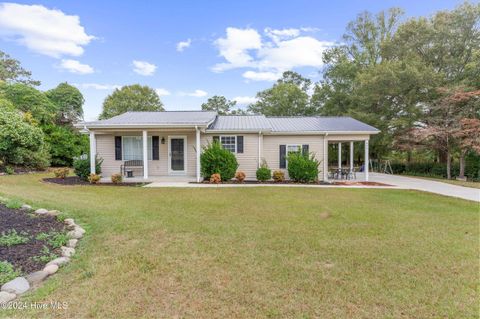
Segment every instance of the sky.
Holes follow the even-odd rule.
[[[100,115],[104,98],[120,86],[137,83],[155,88],[167,110],[198,110],[209,97],[219,94],[236,101],[240,108],[254,102],[256,93],[271,86],[284,70],[294,70],[316,82],[321,79],[322,53],[330,47],[339,44],[347,24],[363,11],[378,12],[395,6],[405,10],[405,19],[418,16],[430,16],[437,11],[454,8],[461,1],[431,0],[424,1],[362,0],[310,1],[302,0],[280,1],[243,0],[231,1],[95,1],[84,0],[80,1],[38,1],[0,2],[0,49],[20,61],[23,67],[31,71],[34,79],[42,81],[40,90],[48,90],[65,81],[78,87],[85,97],[84,111],[86,120],[94,120]]]

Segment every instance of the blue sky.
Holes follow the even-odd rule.
[[[85,96],[85,119],[95,119],[101,111],[103,99],[116,87],[128,84],[138,83],[156,88],[167,110],[183,110],[200,109],[200,105],[213,95],[223,95],[230,99],[236,99],[242,107],[252,101],[257,92],[270,86],[283,70],[292,69],[318,82],[322,51],[339,42],[348,22],[354,19],[358,13],[367,10],[374,13],[395,6],[403,8],[407,17],[432,14],[438,10],[453,8],[461,2],[440,0],[430,1],[343,1],[187,1],[84,1],[25,1],[0,3],[0,49],[21,61],[24,67],[32,71],[34,78],[42,81],[41,89],[46,90],[66,81],[77,86]]]

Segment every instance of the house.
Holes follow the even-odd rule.
[[[368,144],[370,136],[379,132],[376,128],[349,117],[268,117],[261,115],[219,115],[215,112],[205,111],[167,111],[163,112],[127,112],[109,119],[80,123],[76,125],[90,135],[90,149],[91,169],[94,173],[94,161],[95,155],[103,159],[101,175],[106,176],[120,172],[120,168],[125,161],[136,160],[141,166],[133,173],[146,179],[168,176],[183,176],[198,181],[202,179],[200,172],[200,153],[203,146],[217,139],[223,147],[235,153],[241,171],[245,172],[248,179],[255,179],[257,169],[264,160],[272,170],[280,169],[287,172],[286,154],[303,149],[313,153],[321,163],[319,171],[319,180],[328,180],[328,143],[338,143],[339,155],[343,143],[350,143],[350,168],[353,168],[353,142],[360,141],[364,142],[365,154],[364,163],[368,163]],[[365,179],[368,180],[368,164],[365,171]],[[341,166],[341,156],[339,156],[339,166]]]

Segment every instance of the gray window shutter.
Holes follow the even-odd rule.
[[[120,136],[115,136],[115,160],[122,160],[122,137]]]
[[[244,137],[242,136],[238,136],[236,137],[237,143],[237,153],[243,153],[244,149]]]
[[[159,136],[152,136],[152,160],[159,160]]]
[[[220,142],[219,139],[220,141],[219,137],[220,136],[213,136],[213,142]]]
[[[302,146],[302,154],[304,155],[308,155],[309,153],[309,145],[307,144],[303,145]]]
[[[280,145],[279,148],[279,158],[280,168],[286,168],[286,145]]]

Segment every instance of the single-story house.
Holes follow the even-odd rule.
[[[94,163],[95,155],[103,159],[101,175],[106,176],[119,172],[127,160],[131,164],[133,160],[140,167],[133,173],[146,179],[159,178],[166,176],[183,176],[198,181],[202,179],[200,171],[200,154],[202,147],[217,139],[223,147],[233,152],[239,164],[238,170],[245,172],[247,179],[255,179],[257,169],[264,161],[273,170],[283,170],[288,174],[286,156],[289,152],[304,150],[311,151],[320,162],[319,180],[328,180],[328,143],[338,143],[340,155],[342,143],[350,143],[350,168],[353,168],[353,141],[363,141],[365,149],[365,163],[368,163],[369,136],[380,132],[375,128],[350,117],[269,117],[261,115],[219,115],[215,112],[207,111],[166,111],[162,112],[129,112],[104,120],[78,123],[76,126],[90,135],[90,148],[91,172],[95,172]],[[365,179],[368,180],[368,165],[365,165]],[[339,166],[341,166],[341,156],[339,156]]]

